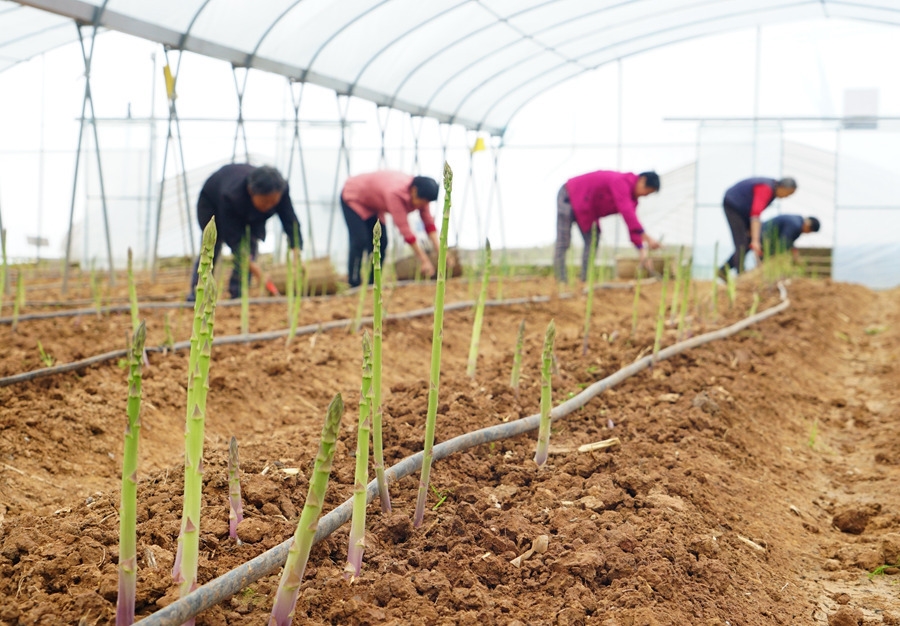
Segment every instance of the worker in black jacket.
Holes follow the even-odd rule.
[[[234,264],[229,283],[230,297],[236,298],[241,296],[241,243],[249,226],[251,255],[249,267],[252,274],[265,285],[267,290],[274,295],[279,294],[272,281],[264,278],[260,267],[255,261],[254,250],[258,241],[265,240],[267,219],[277,214],[288,237],[297,263],[302,246],[299,223],[290,199],[288,184],[277,169],[267,166],[258,167],[247,164],[230,164],[224,166],[210,176],[204,184],[199,197],[197,207],[198,222],[202,231],[214,216],[218,234],[215,246],[213,264],[217,262],[222,244],[227,244],[232,251]],[[195,263],[188,302],[194,300],[198,274],[199,258]]]

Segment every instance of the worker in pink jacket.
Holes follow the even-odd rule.
[[[380,248],[383,262],[387,245],[386,215],[390,214],[397,228],[420,260],[423,273],[431,278],[435,273],[434,266],[418,242],[408,220],[409,214],[417,210],[435,251],[440,247],[434,220],[429,210],[429,203],[437,199],[439,188],[437,182],[432,178],[421,176],[414,177],[400,172],[383,170],[351,177],[345,182],[341,195],[341,203],[349,234],[348,281],[352,288],[361,284],[360,272],[363,253],[373,251],[373,233],[376,221],[380,221],[383,226]]]
[[[600,232],[599,219],[617,213],[621,215],[629,229],[630,239],[640,253],[641,264],[646,266],[648,262],[647,248],[656,249],[661,245],[646,233],[636,214],[638,199],[660,190],[659,176],[653,171],[636,174],[602,170],[585,174],[569,179],[559,190],[557,201],[557,237],[554,259],[554,269],[557,280],[564,283],[567,279],[565,256],[570,244],[572,222],[576,222],[585,242],[582,264],[581,279],[586,280],[589,260],[592,225],[596,224],[598,241]]]

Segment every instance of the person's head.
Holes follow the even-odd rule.
[[[776,184],[775,193],[776,198],[784,198],[790,196],[796,191],[797,185],[796,180],[789,177],[780,179]]]
[[[254,207],[261,212],[267,212],[274,208],[280,201],[288,184],[276,168],[268,166],[256,167],[247,177],[247,189]]]
[[[819,232],[820,228],[820,221],[816,218],[811,216],[804,218],[802,230],[803,233]]]
[[[436,200],[438,196],[439,188],[438,183],[431,177],[415,176],[410,187],[411,201],[415,208],[420,209],[428,206],[429,203]]]
[[[657,173],[653,171],[648,171],[640,174],[634,190],[634,194],[637,198],[649,195],[660,190],[660,179]]]

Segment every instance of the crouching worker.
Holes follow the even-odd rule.
[[[793,263],[799,262],[799,252],[794,244],[801,235],[820,231],[820,221],[814,217],[805,217],[798,215],[784,214],[762,223],[762,241],[766,243],[763,247],[763,253],[774,253],[791,250]]]
[[[248,164],[229,164],[221,168],[207,179],[200,193],[197,206],[197,218],[202,231],[214,216],[218,235],[215,247],[213,263],[217,263],[223,243],[228,245],[233,255],[233,268],[229,282],[230,298],[241,297],[241,271],[242,241],[246,235],[246,228],[250,229],[250,254],[249,265],[250,273],[260,281],[272,295],[278,295],[277,287],[264,274],[255,260],[258,243],[266,238],[266,220],[277,214],[291,243],[295,263],[299,261],[302,244],[299,223],[290,199],[288,184],[277,169],[267,166],[256,167]],[[198,280],[199,257],[195,262],[188,301],[193,301]]]
[[[400,172],[383,170],[349,177],[342,188],[341,204],[349,235],[348,280],[351,287],[359,286],[361,282],[360,272],[363,254],[373,252],[373,235],[376,221],[382,222],[382,236],[380,242],[381,259],[383,264],[387,245],[386,215],[390,215],[401,234],[419,259],[423,274],[429,277],[435,276],[435,267],[418,242],[408,220],[408,214],[418,211],[427,234],[435,250],[439,250],[439,241],[433,217],[429,210],[429,204],[438,198],[439,184],[432,178],[421,176],[414,177]],[[374,277],[370,274],[370,284]]]

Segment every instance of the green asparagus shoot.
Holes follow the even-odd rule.
[[[171,319],[172,311],[167,311],[164,317],[164,344],[165,348],[170,349],[174,348],[174,338],[171,323]]]
[[[718,314],[718,282],[717,278],[718,264],[718,240],[714,247],[714,262],[713,266],[714,270],[714,274],[712,282],[712,306],[713,318],[717,320]],[[726,273],[730,273],[730,269],[726,266]]]
[[[55,359],[45,351],[40,340],[37,341],[40,358],[45,367],[52,367]]]
[[[522,354],[524,341],[525,327],[525,319],[523,318],[520,323],[518,330],[511,375],[510,386],[518,393],[522,360]]]
[[[374,256],[364,253],[361,263],[361,270],[358,301],[356,311],[353,322],[348,328],[348,332],[356,334],[361,326],[361,320],[366,297],[368,291],[369,277],[371,273],[372,264]]]
[[[342,398],[338,393],[329,405],[311,478],[308,493],[288,554],[269,621],[269,626],[289,626],[292,620],[301,583],[325,500],[325,495],[331,471],[340,424],[344,409]]]
[[[289,267],[292,271],[287,280],[292,284],[287,287],[291,290],[292,296],[288,296],[290,317],[289,321],[290,327],[290,331],[286,340],[286,345],[289,345],[296,333],[304,290],[304,274],[302,262],[298,251],[296,260],[293,253],[289,255]],[[294,226],[294,241],[299,241],[299,226],[295,221]]]
[[[417,529],[423,521],[433,454],[432,450],[434,441],[439,390],[441,353],[443,333],[444,300],[446,281],[447,240],[448,236],[452,188],[452,169],[445,161],[443,181],[445,193],[437,272],[437,280],[435,297],[431,368],[422,468],[413,523]]]
[[[6,249],[6,230],[2,229],[0,232],[0,253],[2,253],[2,271],[0,271],[0,313],[2,313],[3,300],[6,294],[8,267]]]
[[[678,333],[679,341],[683,336],[685,327],[686,315],[692,283],[692,259],[689,258],[683,273],[683,284],[681,296],[681,302],[679,314],[678,329]]]
[[[250,256],[251,243],[250,242],[250,229],[247,225],[245,236],[241,241],[239,254],[241,295],[241,333],[246,336],[249,332],[249,278]]]
[[[25,284],[21,269],[17,272],[16,295],[13,305],[13,316],[11,328],[12,332],[17,332],[18,319],[20,311],[25,305]]]
[[[727,290],[727,294],[729,302],[729,309],[734,307],[735,302],[736,298],[736,293],[737,289],[736,280],[732,272],[727,272],[726,275]]]
[[[229,497],[229,537],[235,539],[239,546],[241,542],[237,535],[237,528],[243,519],[241,490],[240,485],[240,475],[238,443],[236,437],[232,436],[230,441],[227,471],[228,475]]]
[[[215,219],[211,219],[204,230],[198,271],[199,279],[197,287],[188,367],[185,448],[183,514],[173,572],[173,581],[180,586],[180,597],[186,596],[197,587],[202,481],[202,460],[207,398],[217,290],[212,274],[212,257],[217,235]]]
[[[665,325],[666,307],[666,292],[669,279],[670,269],[670,263],[665,261],[664,266],[663,279],[661,287],[660,303],[659,307],[653,353],[655,359],[659,351]]]
[[[345,577],[352,582],[360,573],[363,554],[365,546],[364,542],[367,498],[369,443],[373,413],[372,374],[372,355],[368,333],[364,331],[363,341],[362,379],[359,404],[359,419],[357,436],[356,462],[353,497],[353,509],[349,539],[347,562],[344,571]]]
[[[752,317],[756,314],[760,300],[759,293],[754,291],[752,304],[748,312],[748,317]]]
[[[96,269],[94,264],[92,261],[89,279],[90,286],[97,316],[101,318],[102,314],[103,295]]]
[[[673,324],[678,316],[679,307],[681,302],[680,294],[682,286],[684,269],[684,246],[680,246],[679,251],[678,258],[673,279],[674,286],[673,291],[670,309],[670,320]]]
[[[123,459],[120,516],[120,533],[118,571],[118,591],[116,617],[116,626],[128,626],[134,622],[135,610],[137,562],[136,545],[136,509],[137,471],[139,439],[141,425],[140,416],[142,389],[142,360],[146,335],[146,326],[142,321],[135,330],[129,356],[129,381],[127,405],[127,422],[125,432]]]
[[[638,320],[641,284],[641,266],[638,264],[635,274],[635,290],[633,304],[631,334],[632,338],[635,338],[636,334]]]
[[[132,332],[135,332],[140,323],[138,301],[136,288],[133,271],[133,255],[132,250],[129,246],[127,260],[127,269],[128,285],[132,326]]]
[[[483,270],[481,287],[476,306],[469,352],[467,370],[467,374],[470,378],[474,378],[476,370],[480,338],[482,327],[485,304],[487,297],[491,265],[491,249],[489,240],[486,240],[485,251],[485,262]]]
[[[586,356],[589,346],[590,325],[594,293],[596,255],[598,244],[598,231],[597,224],[593,223],[591,229],[591,235],[588,268],[587,269],[587,289],[583,337],[583,347],[582,354]]]
[[[386,513],[392,510],[388,486],[386,481],[383,451],[382,425],[383,417],[382,394],[382,351],[383,329],[383,284],[381,250],[382,226],[377,220],[373,232],[373,337],[372,358],[373,428],[372,432],[374,465],[379,492],[382,512]]]
[[[541,404],[540,422],[535,456],[534,460],[540,467],[547,461],[551,424],[552,392],[552,378],[551,374],[552,364],[552,359],[556,329],[554,320],[551,320],[546,331],[542,355]]]

